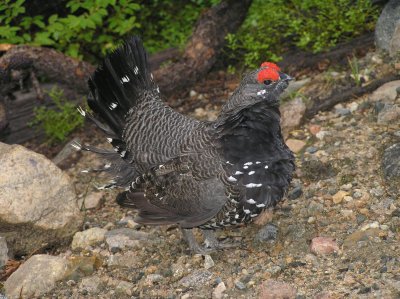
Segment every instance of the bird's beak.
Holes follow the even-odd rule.
[[[290,81],[294,79],[294,78],[284,73],[280,73],[280,79],[283,81]]]

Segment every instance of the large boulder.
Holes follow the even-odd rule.
[[[22,255],[32,253],[41,248],[48,246],[55,246],[69,241],[74,234],[82,226],[83,218],[78,208],[74,189],[71,183],[70,178],[49,160],[43,156],[18,145],[8,145],[0,142],[0,236],[5,237],[9,248],[13,254]]]
[[[394,56],[394,55],[400,51],[400,0],[390,0],[386,5],[383,10],[377,22],[375,30],[375,38],[376,46],[381,49],[388,51],[390,55]]]

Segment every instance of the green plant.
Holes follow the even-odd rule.
[[[40,46],[50,46],[71,56],[90,61],[95,61],[107,52],[116,47],[116,43],[129,35],[137,34],[142,36],[148,49],[153,52],[172,47],[182,47],[190,34],[194,24],[203,9],[219,2],[219,0],[184,0],[180,5],[176,5],[176,1],[170,0],[165,1],[155,0],[150,1],[144,0],[133,1],[127,0],[70,0],[66,2],[67,15],[55,13],[46,18],[40,15],[31,17],[27,14],[24,4],[26,0],[3,0],[0,4],[0,43],[29,44]]]
[[[68,102],[65,98],[62,90],[54,86],[48,93],[55,105],[55,109],[45,107],[41,106],[34,109],[34,120],[30,124],[31,126],[36,125],[41,126],[45,133],[47,139],[51,143],[63,142],[70,133],[77,128],[82,126],[84,122],[84,118],[77,112],[75,104]]]
[[[351,71],[351,76],[354,80],[357,86],[360,86],[361,84],[361,77],[359,68],[359,64],[357,59],[354,55],[351,59],[348,56],[348,63],[350,67]]]
[[[233,55],[243,57],[242,61],[245,65],[253,67],[258,66],[261,61],[266,60],[278,61],[283,52],[294,47],[307,51],[318,52],[328,49],[340,42],[361,34],[374,28],[375,22],[379,14],[379,9],[371,4],[371,0],[271,0],[267,2],[262,0],[254,0],[247,17],[237,34],[228,36],[227,41]]]

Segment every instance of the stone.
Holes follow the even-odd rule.
[[[293,189],[291,189],[288,195],[288,199],[293,200],[294,200],[300,197],[303,193],[302,186],[300,185],[295,186]]]
[[[370,239],[371,238],[379,237],[381,230],[377,228],[369,228],[371,229],[356,231],[346,237],[343,243],[343,248],[346,249],[351,249],[357,246],[357,243],[361,241],[366,241]]]
[[[340,190],[340,191],[337,192],[337,193],[332,196],[332,200],[335,204],[339,204],[340,203],[343,201],[344,197],[348,195],[348,192]]]
[[[235,283],[235,287],[240,290],[242,290],[246,289],[246,288],[245,284],[240,281],[236,281]]]
[[[146,276],[146,283],[147,285],[151,285],[155,283],[157,283],[163,280],[165,278],[162,275],[158,274],[150,274]]]
[[[304,141],[295,139],[287,139],[286,142],[286,144],[292,152],[297,153],[298,153],[303,149],[306,144]]]
[[[127,228],[121,228],[119,229],[115,229],[107,232],[105,236],[107,244],[111,252],[116,252],[125,248],[125,247],[132,248],[142,248],[143,244],[149,241],[149,233],[142,232]]]
[[[97,276],[92,276],[88,277],[83,277],[79,285],[79,288],[82,292],[82,290],[86,290],[87,292],[92,294],[96,294],[100,293],[102,287],[102,283],[101,279]]]
[[[135,286],[134,284],[126,281],[120,281],[117,285],[115,289],[115,292],[120,295],[117,297],[123,296],[121,295],[126,295],[131,296],[132,294],[132,290]]]
[[[212,299],[222,299],[223,297],[223,293],[225,292],[226,288],[224,282],[220,282],[214,289],[212,293]]]
[[[204,268],[208,270],[209,269],[213,267],[214,267],[215,264],[211,256],[209,255],[205,255],[204,258]]]
[[[315,136],[317,133],[321,131],[321,126],[314,124],[313,124],[309,126],[309,130],[311,134]]]
[[[77,281],[86,276],[92,275],[97,269],[101,267],[103,263],[101,259],[96,255],[91,256],[71,256],[68,260],[68,269],[65,275],[65,280],[72,280]]]
[[[379,113],[377,117],[377,120],[378,124],[382,124],[387,125],[398,122],[400,122],[400,106],[396,105],[389,104],[385,104],[383,108]]]
[[[30,298],[35,297],[41,297],[41,295],[50,291],[56,286],[56,282],[62,280],[67,272],[68,266],[68,260],[59,257],[47,255],[34,255],[18,268],[6,281],[4,285],[6,297],[9,299]]]
[[[182,285],[188,288],[190,287],[197,288],[195,287],[200,287],[204,285],[209,283],[213,275],[212,273],[207,270],[196,270],[189,274],[189,275],[182,278],[179,282]]]
[[[81,232],[77,232],[74,236],[73,239],[71,246],[73,250],[80,249],[78,248],[84,249],[88,247],[104,241],[107,230],[102,228],[95,227]]]
[[[270,279],[270,280],[265,281],[261,286],[260,294],[258,298],[259,299],[292,299],[296,298],[296,296],[297,292],[295,288],[286,282],[278,281]]]
[[[0,237],[0,272],[2,268],[5,264],[6,264],[9,258],[8,253],[8,249],[7,245],[6,240],[4,237]]]
[[[346,108],[337,108],[335,111],[335,113],[339,116],[346,116],[351,114],[351,113],[350,109]]]
[[[280,106],[281,118],[281,125],[284,137],[288,137],[288,133],[299,126],[304,115],[306,109],[306,105],[304,103],[301,98],[297,97],[295,99],[289,102],[284,104]]]
[[[380,49],[388,51],[391,56],[393,56],[400,51],[400,2],[397,0],[390,0],[385,6],[377,22],[375,29],[375,40],[376,46]]]
[[[319,149],[313,146],[309,147],[307,147],[306,150],[307,153],[313,154],[317,152],[318,150]]]
[[[328,237],[317,237],[312,239],[310,248],[312,253],[319,255],[324,255],[333,253],[339,251],[339,248],[335,240],[335,239]]]
[[[95,209],[99,207],[104,194],[101,192],[92,192],[86,196],[79,199],[78,201],[78,205],[80,208],[81,209]]]
[[[398,94],[397,90],[400,86],[400,80],[396,80],[384,84],[375,90],[369,97],[370,101],[376,102],[387,103],[394,103],[395,100]]]
[[[278,233],[278,229],[275,225],[271,224],[267,224],[267,225],[259,230],[255,237],[256,242],[257,241],[264,242],[272,242],[276,241]]]
[[[388,180],[394,179],[396,178],[400,178],[400,143],[396,143],[385,149],[382,160],[382,167],[384,174],[385,179]]]
[[[137,254],[131,251],[128,251],[124,253],[118,253],[109,256],[107,265],[110,267],[131,268],[138,268],[138,265],[142,264],[141,263],[141,259],[139,258]]]
[[[9,250],[18,255],[22,255],[32,253],[45,246],[52,246],[66,244],[74,234],[82,226],[83,218],[77,206],[75,191],[70,178],[48,159],[19,145],[8,145],[0,142],[0,163],[1,167],[0,186],[0,225],[2,229],[0,235],[6,238]]]

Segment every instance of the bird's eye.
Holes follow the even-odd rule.
[[[269,85],[273,82],[270,80],[265,80],[264,83],[265,85]]]

